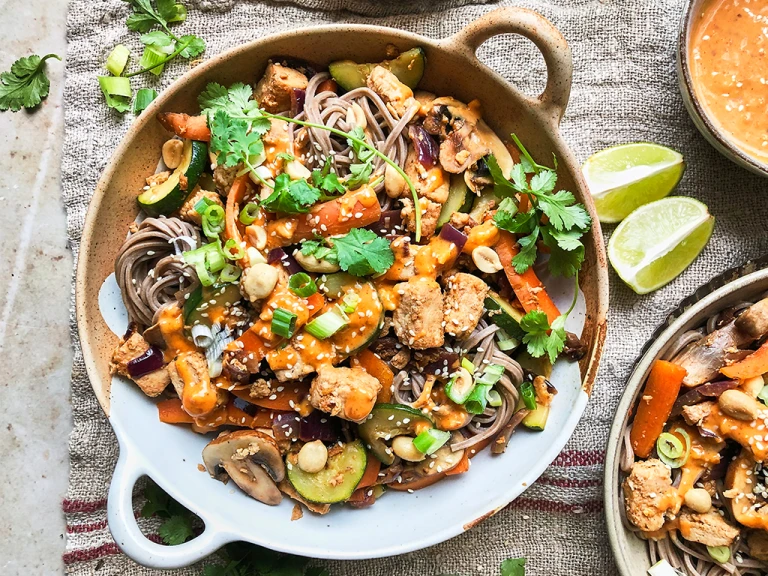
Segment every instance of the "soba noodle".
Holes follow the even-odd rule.
[[[670,531],[662,539],[648,539],[649,553],[652,565],[661,560],[666,560],[671,566],[689,576],[743,576],[763,574],[768,568],[768,563],[750,558],[745,540],[740,536],[732,543],[730,561],[720,565],[712,559],[704,545],[687,541],[678,537],[676,531]],[[723,321],[730,321],[741,311],[751,306],[754,302],[741,302],[736,305],[710,316],[701,328],[684,332],[670,343],[663,359],[673,361],[681,355],[688,347],[722,326]],[[635,461],[635,457],[630,440],[631,425],[625,428],[619,460],[620,470],[628,475]],[[641,536],[642,532],[630,524],[626,517],[626,512],[623,505],[621,509],[623,523],[629,530]],[[718,480],[718,493],[715,501],[724,502],[722,482]],[[672,485],[677,485],[680,479],[678,472]],[[729,511],[725,507],[720,509],[728,515]]]

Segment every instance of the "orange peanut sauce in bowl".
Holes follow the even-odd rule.
[[[768,0],[706,0],[699,5],[692,17],[688,48],[690,76],[696,98],[711,122],[724,138],[746,155],[763,164],[768,164]]]

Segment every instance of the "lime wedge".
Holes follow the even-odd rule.
[[[682,155],[674,150],[652,143],[639,142],[611,147],[594,154],[584,164],[582,169],[592,195],[599,219],[603,223],[618,223],[640,206],[665,197],[673,190],[682,177],[685,167]]]
[[[608,244],[608,256],[613,267],[624,282],[639,294],[645,294],[666,285],[688,267],[706,245],[714,226],[714,217],[709,214],[707,206],[695,199],[684,197],[670,197],[647,204],[634,211],[616,228]]]

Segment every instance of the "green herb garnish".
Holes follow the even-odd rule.
[[[49,54],[41,58],[36,55],[20,58],[13,63],[10,70],[0,74],[0,111],[10,110],[15,112],[23,108],[30,109],[40,104],[49,94],[50,84],[45,72],[45,61],[51,58],[62,60],[58,55]]]
[[[387,240],[366,229],[354,229],[344,236],[334,238],[330,240],[308,240],[303,242],[301,250],[302,254],[331,262],[338,263],[342,270],[356,276],[366,276],[374,274],[381,274],[390,268],[394,262],[394,255]]]
[[[288,175],[284,173],[276,177],[274,186],[274,190],[271,195],[261,202],[261,206],[269,212],[278,212],[290,214],[308,213],[311,206],[320,200],[322,195],[318,189],[309,184],[306,180],[302,179],[292,181]]]

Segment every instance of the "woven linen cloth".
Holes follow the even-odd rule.
[[[611,271],[609,333],[597,384],[584,416],[568,446],[536,484],[502,512],[453,540],[415,553],[375,561],[326,563],[332,575],[427,576],[442,574],[496,574],[504,557],[527,557],[527,574],[552,576],[616,574],[603,520],[602,483],[604,452],[613,412],[634,360],[651,333],[688,293],[725,269],[768,252],[768,190],[765,181],[737,167],[716,153],[696,131],[684,108],[678,89],[674,62],[677,28],[684,0],[529,0],[509,3],[528,7],[545,15],[564,33],[573,51],[575,70],[570,104],[562,124],[563,136],[581,161],[599,149],[624,142],[646,140],[670,146],[683,153],[689,167],[676,193],[695,197],[706,203],[717,220],[713,237],[701,256],[674,282],[651,295],[637,296]],[[86,210],[99,175],[132,121],[131,115],[119,116],[106,108],[96,81],[110,48],[121,42],[139,52],[138,34],[129,32],[124,24],[129,6],[120,0],[74,0],[69,9],[66,90],[66,130],[63,165],[63,196],[68,218],[68,232],[73,252],[77,256]],[[463,0],[395,2],[380,0],[309,0],[258,2],[227,0],[189,0],[189,17],[181,30],[198,34],[207,41],[206,58],[259,36],[303,26],[341,22],[360,22],[402,28],[438,38],[453,34],[497,4]],[[69,490],[63,505],[67,523],[67,547],[64,559],[69,574],[132,575],[155,574],[120,555],[106,525],[106,495],[119,450],[113,434],[90,388],[73,322],[72,335],[75,357],[72,378],[72,399],[75,427],[70,441],[71,467]],[[529,42],[502,36],[481,46],[481,59],[523,90],[534,95],[544,86],[544,61]],[[187,62],[178,62],[164,73],[157,86],[160,90],[187,69]],[[174,573],[200,574],[201,566],[194,566]],[[514,448],[504,457],[515,458]],[[143,526],[151,534],[151,521]]]

